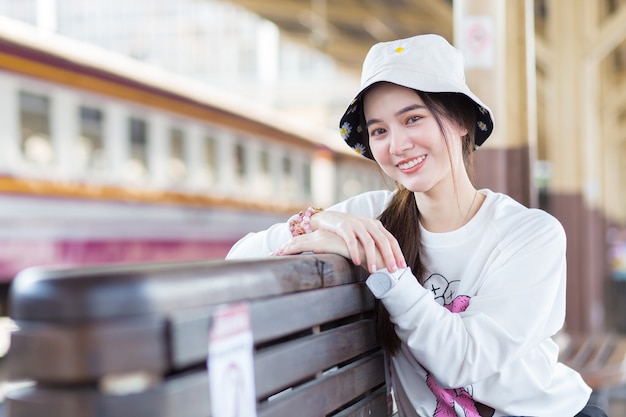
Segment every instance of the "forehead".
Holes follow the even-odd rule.
[[[423,101],[415,90],[395,84],[386,82],[382,82],[373,85],[366,91],[363,97],[363,102],[364,112],[366,113],[370,110],[374,110],[379,107],[389,109],[390,104],[393,103],[398,106],[405,106],[407,103],[424,105]]]

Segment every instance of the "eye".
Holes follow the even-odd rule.
[[[411,124],[415,123],[421,119],[421,116],[415,115],[416,116],[412,116],[407,119],[407,124]]]
[[[377,136],[381,135],[387,132],[386,131],[384,128],[375,128],[370,131],[370,137]]]

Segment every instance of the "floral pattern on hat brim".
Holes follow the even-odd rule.
[[[357,153],[370,159],[373,159],[367,143],[365,143],[365,135],[363,135],[363,127],[361,124],[361,113],[360,96],[352,101],[341,120],[340,125],[340,134],[342,139]]]
[[[357,153],[370,159],[374,159],[370,151],[367,141],[367,136],[363,134],[364,129],[361,123],[362,106],[361,105],[361,97],[357,96],[349,105],[340,122],[340,134],[342,139]],[[483,106],[476,104],[477,108],[477,123],[475,131],[475,149],[479,148],[491,134],[493,130],[493,123],[489,111]]]

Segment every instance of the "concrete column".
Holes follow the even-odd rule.
[[[578,1],[571,3],[558,0],[551,0],[547,3],[549,20],[547,31],[548,53],[547,57],[546,108],[546,122],[545,149],[552,168],[547,209],[559,219],[565,228],[568,239],[567,255],[568,259],[567,327],[570,332],[594,331],[604,327],[603,287],[605,282],[606,262],[605,218],[600,206],[601,196],[602,137],[600,131],[598,75],[598,60],[584,55],[588,39],[595,33],[597,3]]]
[[[475,155],[476,185],[508,194],[523,204],[529,206],[537,206],[537,197],[532,178],[532,167],[536,158],[536,97],[533,2],[529,0],[454,0],[454,44],[464,52],[466,64],[466,76],[469,87],[494,111],[495,127],[493,134]]]

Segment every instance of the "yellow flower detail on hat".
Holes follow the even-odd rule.
[[[487,129],[487,125],[482,121],[478,121],[477,124],[478,128],[483,131],[486,131]]]
[[[340,133],[340,134],[342,138],[344,141],[347,140],[352,130],[352,129],[349,123],[347,122],[346,122],[341,126]]]
[[[396,43],[391,46],[391,51],[392,55],[401,55],[405,54],[408,50],[408,46],[407,43]]]
[[[363,155],[366,151],[366,149],[364,145],[360,143],[357,143],[352,149],[357,153],[361,155]]]

